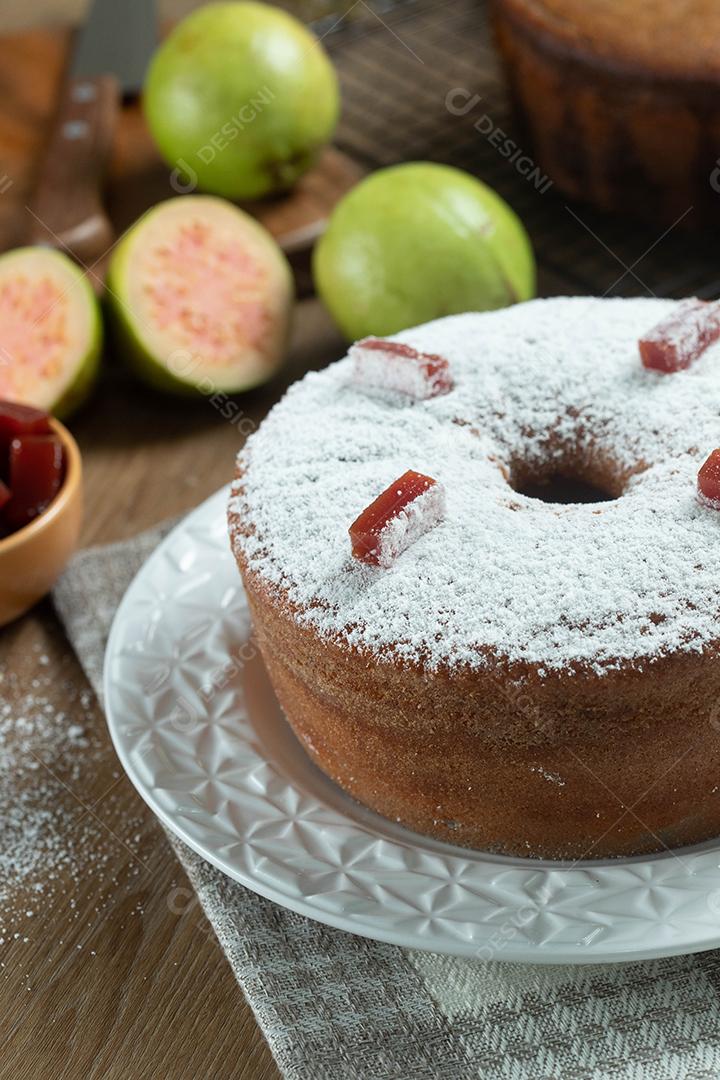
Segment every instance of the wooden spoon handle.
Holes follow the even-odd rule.
[[[30,241],[64,250],[86,267],[100,259],[112,244],[114,231],[102,204],[101,192],[103,179],[109,157],[120,100],[119,84],[114,76],[105,75],[89,78],[70,78],[64,87],[29,210],[32,220]]]

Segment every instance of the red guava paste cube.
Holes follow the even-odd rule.
[[[350,527],[349,532],[352,544],[352,556],[368,564],[389,567],[401,553],[427,531],[439,523],[444,518],[445,506],[444,488],[431,477],[409,470],[380,494],[359,516]]]
[[[12,440],[23,435],[51,434],[50,420],[47,413],[39,409],[18,403],[3,401],[0,404],[0,447],[6,453]]]
[[[350,352],[354,364],[353,377],[357,385],[402,393],[418,401],[447,393],[453,386],[448,360],[436,354],[423,353],[407,345],[370,336],[352,346]]]
[[[714,509],[720,510],[720,449],[715,449],[710,455],[698,472],[698,497],[701,503]]]
[[[60,439],[54,435],[23,435],[11,441],[10,450],[9,485],[12,496],[1,511],[5,523],[12,529],[21,528],[43,512],[48,507],[59,491],[63,477],[63,451]]]
[[[649,369],[666,373],[676,372],[687,368],[715,341],[720,337],[720,301],[706,302],[694,297],[683,302],[673,313],[650,330],[639,341],[639,349],[643,365]]]

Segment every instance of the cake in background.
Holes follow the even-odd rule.
[[[687,226],[720,222],[720,6],[713,0],[643,0],[630,4],[623,0],[492,0],[491,6],[496,40],[506,69],[511,96],[528,145],[540,168],[567,194],[607,210],[626,212],[668,225],[681,217]]]

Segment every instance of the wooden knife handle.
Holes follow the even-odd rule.
[[[36,185],[35,194],[28,209],[31,217],[30,242],[44,244],[66,251],[86,267],[99,260],[112,244],[114,231],[102,204],[102,184],[110,152],[120,100],[119,84],[114,76],[105,75],[89,78],[71,78],[65,83]]]

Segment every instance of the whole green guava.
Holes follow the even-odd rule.
[[[408,163],[376,171],[350,191],[335,208],[327,229],[314,250],[313,271],[316,289],[346,337],[351,341],[370,335],[384,336],[449,314],[495,309],[533,297],[535,288],[535,263],[529,238],[517,215],[497,193],[471,175],[452,167],[430,163]]]
[[[249,1],[207,4],[181,21],[156,51],[148,72],[143,97],[146,120],[162,154],[173,170],[173,183],[179,193],[197,188],[233,199],[252,199],[289,188],[310,166],[333,133],[339,114],[339,94],[336,73],[322,45],[302,23],[277,7]]]

